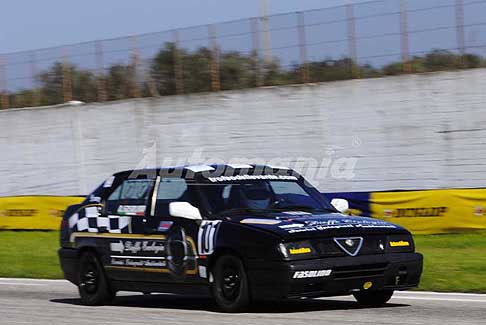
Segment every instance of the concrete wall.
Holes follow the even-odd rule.
[[[267,162],[277,157],[286,158],[282,163],[291,165],[304,172],[324,191],[347,191],[486,186],[486,69],[466,71],[349,81],[309,85],[257,89],[117,102],[79,106],[12,110],[0,112],[0,196],[30,194],[70,195],[86,193],[114,171],[140,166],[184,163],[187,157],[217,160],[259,159]]]

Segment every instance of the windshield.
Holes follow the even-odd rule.
[[[253,180],[216,184],[212,183],[201,186],[201,191],[209,206],[211,214],[218,215],[237,210],[257,212],[260,211],[316,211],[327,210],[335,211],[317,191],[311,188],[307,188],[296,181]]]

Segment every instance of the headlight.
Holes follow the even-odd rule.
[[[316,256],[317,252],[312,245],[307,239],[306,241],[295,242],[289,243],[282,243],[279,245],[279,249],[282,254],[285,258],[306,258]]]
[[[413,239],[411,235],[390,235],[387,239],[387,244],[386,251],[389,252],[414,252],[415,248]]]

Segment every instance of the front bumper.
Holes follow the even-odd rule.
[[[313,297],[343,295],[362,290],[406,290],[418,286],[423,266],[423,256],[418,253],[392,253],[394,254],[367,255],[352,257],[323,258],[307,260],[294,261],[250,262],[246,265],[253,297],[257,299],[293,298],[302,297]],[[319,272],[301,273],[306,271],[323,271]]]

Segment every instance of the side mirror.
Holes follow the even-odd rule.
[[[345,199],[337,198],[335,198],[331,200],[331,204],[339,211],[342,213],[346,212],[349,208],[349,202]]]
[[[169,214],[174,217],[179,217],[194,220],[201,220],[202,218],[199,209],[187,202],[171,202],[169,205]]]

